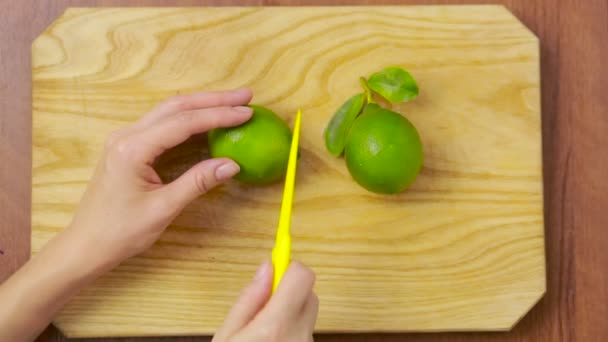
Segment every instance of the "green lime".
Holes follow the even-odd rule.
[[[422,167],[423,155],[422,144],[418,132],[411,122],[398,113],[382,108],[376,104],[368,104],[361,115],[354,122],[347,137],[345,149],[345,157],[348,170],[357,183],[369,191],[386,194],[398,193],[406,189],[414,180]]]
[[[285,121],[269,109],[260,106],[250,105],[254,112],[250,120],[243,124],[235,127],[215,129],[209,132],[208,136],[210,155],[215,158],[224,157],[232,159],[242,168],[235,179],[246,183],[259,184],[271,183],[282,178],[286,171],[292,135],[291,131]]]

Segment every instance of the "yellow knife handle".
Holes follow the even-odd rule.
[[[285,234],[277,240],[272,252],[272,262],[274,266],[274,272],[272,292],[274,293],[278,287],[280,282],[290,263],[291,245],[291,235]]]

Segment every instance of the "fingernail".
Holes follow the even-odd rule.
[[[234,162],[230,161],[223,164],[218,167],[215,172],[216,179],[219,181],[223,181],[233,177],[234,176],[239,173],[240,169],[240,167]]]
[[[234,107],[235,110],[241,113],[248,114],[252,113],[252,109],[248,107],[244,106],[237,106],[239,107]]]
[[[271,268],[270,263],[267,261],[266,261],[259,267],[255,275],[254,280],[254,281],[262,279],[270,272]]]

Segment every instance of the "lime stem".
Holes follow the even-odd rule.
[[[367,100],[367,103],[376,103],[373,101],[372,92],[367,83],[367,81],[364,76],[360,77],[360,82],[365,92]]]

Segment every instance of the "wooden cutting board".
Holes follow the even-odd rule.
[[[545,292],[538,39],[502,6],[418,6],[410,7],[197,8],[70,9],[33,42],[33,254],[69,223],[108,134],[135,120],[164,98],[178,93],[249,86],[255,91],[254,103],[268,106],[290,122],[298,106],[303,108],[302,139],[293,220],[294,257],[313,267],[318,277],[316,288],[321,304],[317,328],[319,332],[489,330],[509,330]],[[55,324],[68,336],[181,335],[212,334],[258,265],[270,255],[279,212],[282,184],[265,187],[247,187],[232,182],[191,203],[151,250],[128,261],[80,294],[56,317]],[[365,191],[352,181],[343,162],[325,152],[322,133],[333,111],[359,88],[358,77],[391,65],[400,65],[410,70],[419,83],[422,93],[414,102],[393,106],[417,126],[424,144],[425,166],[410,190],[397,196],[378,196]],[[160,162],[159,171],[168,181],[204,156],[206,147],[203,138],[195,139],[169,152]]]

